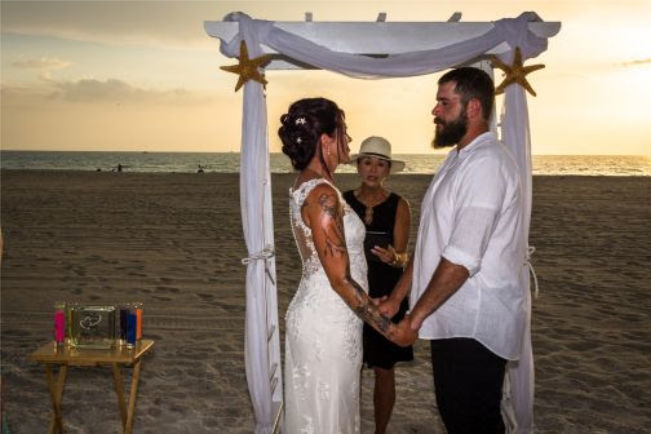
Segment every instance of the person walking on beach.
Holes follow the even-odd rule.
[[[403,340],[413,339],[407,323],[401,329],[382,314],[367,295],[367,268],[363,246],[365,231],[364,224],[346,203],[334,184],[332,175],[338,165],[349,161],[349,143],[343,111],[332,101],[322,98],[309,98],[294,102],[282,117],[278,133],[283,143],[282,151],[290,158],[292,166],[300,172],[289,192],[291,228],[302,260],[302,279],[286,313],[285,354],[285,433],[358,433],[360,429],[359,395],[362,354],[362,319],[385,336]]]
[[[361,181],[358,188],[344,193],[344,198],[362,220],[366,228],[365,249],[368,266],[369,295],[376,300],[389,295],[400,277],[408,257],[406,251],[409,237],[410,221],[410,210],[407,201],[397,194],[388,190],[384,184],[389,174],[402,171],[405,163],[391,158],[391,144],[385,138],[372,136],[363,141],[358,155],[351,156],[351,161],[355,163]],[[413,360],[413,347],[400,347],[387,339],[367,324],[363,326],[363,363],[374,371],[375,380],[373,397],[376,434],[385,434],[395,402],[395,375],[394,366],[396,362]],[[404,316],[409,306],[406,298],[404,299],[397,314],[391,320],[397,324]]]
[[[412,330],[418,330],[420,338],[430,340],[436,400],[443,421],[449,433],[502,433],[506,430],[500,411],[506,361],[519,359],[526,319],[525,290],[520,284],[519,274],[525,257],[525,245],[522,234],[523,202],[517,167],[507,150],[489,130],[489,121],[494,102],[494,84],[487,74],[477,68],[463,67],[445,73],[438,82],[437,103],[432,112],[436,126],[434,147],[457,146],[449,154],[431,182],[422,202],[420,224],[413,257],[392,294],[380,307],[380,311],[390,316],[397,312],[399,304],[411,287],[412,312],[399,324],[408,323]]]

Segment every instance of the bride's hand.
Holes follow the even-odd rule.
[[[390,318],[394,317],[398,311],[401,303],[394,300],[389,297],[385,297],[379,306],[380,313]]]
[[[383,296],[376,298],[369,297],[374,305],[379,307],[381,304],[382,303],[387,300],[388,296],[384,295],[386,296]]]

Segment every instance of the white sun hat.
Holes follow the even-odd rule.
[[[405,162],[404,161],[392,159],[391,154],[391,145],[389,141],[382,137],[376,136],[370,136],[362,141],[359,152],[360,153],[351,155],[350,160],[351,164],[357,164],[358,159],[364,157],[373,157],[385,160],[391,162],[391,173],[397,173],[403,170],[405,166]]]

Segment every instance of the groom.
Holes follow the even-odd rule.
[[[464,67],[447,72],[438,82],[437,103],[432,112],[436,126],[434,147],[454,146],[429,186],[422,203],[420,224],[413,258],[389,299],[380,305],[380,311],[391,317],[411,287],[411,313],[398,326],[403,330],[408,327],[422,339],[430,340],[436,399],[442,419],[450,433],[503,433],[505,429],[500,410],[506,361],[519,359],[525,323],[525,289],[518,283],[526,248],[521,240],[522,222],[522,195],[517,166],[506,149],[488,129],[494,102],[494,84],[486,73],[476,68]],[[401,334],[402,345],[413,343],[416,335]]]

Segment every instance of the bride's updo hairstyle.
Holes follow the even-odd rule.
[[[343,113],[334,102],[324,98],[305,98],[297,101],[290,105],[288,112],[280,117],[281,124],[278,134],[283,143],[282,152],[288,156],[294,169],[300,171],[307,167],[317,151],[320,138],[324,133],[333,138],[343,120]],[[323,155],[319,153],[319,157],[323,166],[327,168]]]

